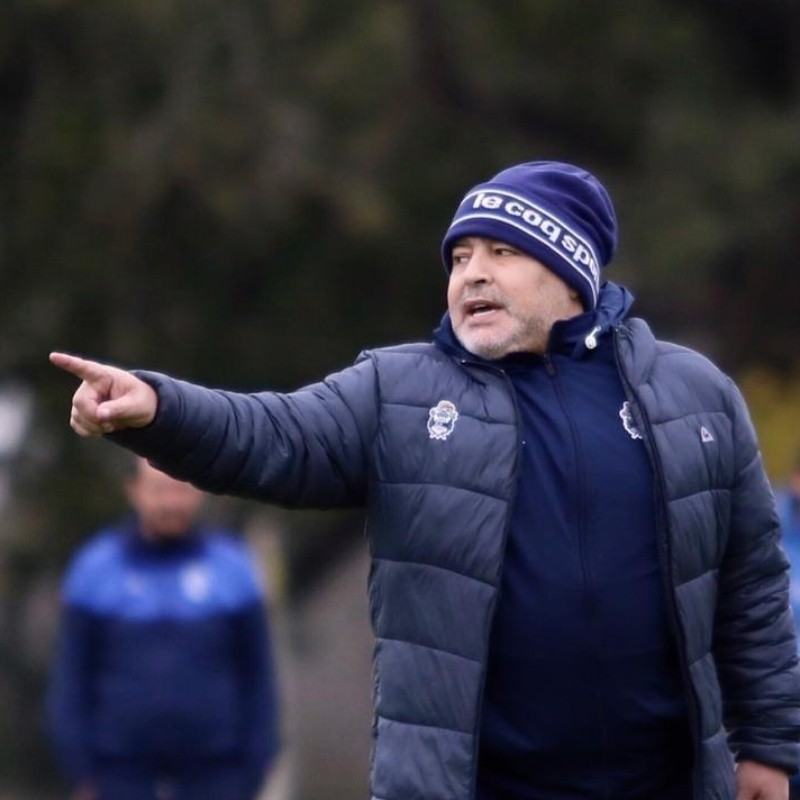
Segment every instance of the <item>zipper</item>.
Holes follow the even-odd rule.
[[[600,649],[591,609],[591,583],[588,572],[586,554],[586,478],[584,472],[585,462],[580,444],[580,439],[561,384],[557,377],[557,371],[549,355],[545,354],[544,359],[548,374],[551,378],[555,393],[569,429],[575,459],[577,524],[576,523],[577,545],[583,588],[584,609],[587,628],[587,658],[594,664],[599,672],[600,666],[599,654]],[[605,710],[600,693],[597,693],[596,706],[602,750],[603,763],[607,763],[607,758],[611,749]]]
[[[640,404],[634,389],[623,366],[619,341],[623,333],[623,326],[615,326],[612,331],[616,366],[622,381],[624,391],[637,422],[643,425],[645,434],[643,440],[654,471],[657,493],[656,530],[662,581],[665,597],[668,620],[677,646],[687,708],[693,740],[695,760],[693,767],[693,795],[696,800],[702,796],[699,775],[700,755],[699,751],[700,731],[698,706],[688,669],[687,646],[680,624],[672,579],[669,570],[671,555],[668,515],[666,503],[666,482],[661,461],[655,447],[651,421]]]
[[[485,643],[483,658],[483,668],[480,682],[474,729],[472,735],[473,740],[472,757],[473,764],[469,796],[475,800],[477,789],[478,753],[483,705],[492,627],[497,610],[502,583],[502,567],[505,557],[513,506],[515,501],[518,482],[521,436],[521,428],[519,408],[511,379],[501,368],[461,358],[460,363],[464,366],[475,367],[498,375],[504,383],[513,405],[517,435],[517,445],[514,450],[514,461],[511,472],[511,490],[509,494],[508,507],[501,543],[502,556],[501,569],[493,608],[487,618],[487,628],[484,639]]]

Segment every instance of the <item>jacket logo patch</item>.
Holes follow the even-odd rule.
[[[702,443],[709,443],[715,441],[715,437],[713,435],[705,426],[701,426],[700,431],[700,435]]]
[[[207,570],[203,566],[194,564],[189,566],[183,570],[180,580],[184,595],[190,600],[194,602],[201,602],[208,597],[210,590],[210,577]]]
[[[635,423],[630,407],[629,402],[625,401],[619,411],[619,416],[622,421],[625,430],[630,436],[634,440],[643,438],[641,433]]]
[[[452,432],[459,415],[455,405],[451,401],[445,400],[441,400],[438,404],[429,410],[429,417],[427,423],[427,427],[430,439],[446,440]]]

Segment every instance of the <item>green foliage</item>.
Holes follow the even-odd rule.
[[[749,370],[739,382],[749,407],[760,441],[768,473],[776,485],[784,482],[794,468],[800,455],[800,372],[782,374],[762,369]]]
[[[66,349],[127,365],[143,365],[220,386],[292,388],[350,362],[363,347],[426,337],[444,309],[444,275],[438,256],[440,238],[463,191],[513,161],[558,157],[584,164],[604,178],[617,202],[622,246],[609,276],[630,285],[659,335],[702,347],[734,374],[761,369],[779,377],[747,381],[770,464],[781,470],[798,421],[770,410],[798,405],[795,385],[774,383],[798,371],[800,212],[800,9],[789,0],[641,0],[634,2],[427,0],[271,0],[107,0],[97,3],[56,0],[7,0],[0,9],[0,265],[0,375],[17,374],[37,390],[37,436],[48,443],[17,479],[3,562],[20,563],[18,552],[57,567],[86,530],[119,507],[99,451],[75,440],[65,425],[72,382],[45,364],[49,349]],[[26,585],[0,578],[12,605]]]

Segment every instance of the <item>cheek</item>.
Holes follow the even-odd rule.
[[[457,311],[458,302],[461,292],[461,282],[456,278],[450,278],[447,289],[447,302],[451,315]]]

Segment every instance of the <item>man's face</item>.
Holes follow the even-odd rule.
[[[513,352],[546,352],[550,329],[555,321],[572,317],[582,313],[583,309],[576,292],[541,262],[505,243],[480,237],[466,237],[457,241],[452,250],[452,263],[447,295],[449,312],[455,335],[466,349],[483,358],[496,359]]]
[[[152,467],[143,459],[137,459],[138,463],[136,475],[126,484],[126,491],[129,502],[138,515],[144,535],[149,538],[180,538],[188,533],[199,511],[204,495],[188,483],[176,480]]]

